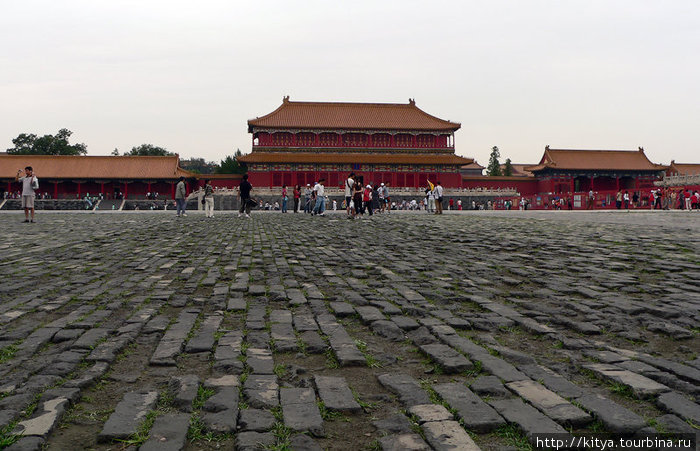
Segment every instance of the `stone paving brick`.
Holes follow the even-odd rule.
[[[158,393],[154,391],[146,391],[142,392],[130,392],[126,393],[106,422],[102,430],[97,437],[98,441],[104,442],[121,439],[125,439],[135,433],[141,421],[145,418],[147,414],[155,405],[158,398]]]
[[[588,414],[537,382],[529,380],[511,382],[505,385],[546,415],[558,423],[564,425],[570,425],[576,427],[584,426],[593,420]]]
[[[324,436],[323,421],[316,403],[316,397],[313,389],[303,388],[280,388],[280,397],[285,425],[295,431],[308,431],[316,436]]]
[[[435,384],[433,388],[437,393],[451,408],[456,410],[458,416],[463,422],[468,429],[480,432],[489,432],[505,424],[504,420],[495,410],[462,384],[456,383]]]
[[[613,432],[624,434],[631,434],[645,427],[646,423],[642,417],[612,401],[598,394],[587,394],[575,400],[585,409],[590,412],[605,425],[607,429]]]
[[[187,433],[189,427],[190,419],[189,415],[183,414],[166,414],[157,417],[150,431],[148,440],[138,449],[141,451],[178,451],[184,449],[186,443]]]
[[[314,379],[319,395],[326,408],[342,412],[355,413],[360,413],[362,409],[355,399],[344,377],[321,376],[316,375]]]

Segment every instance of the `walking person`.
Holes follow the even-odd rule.
[[[355,182],[354,178],[355,176],[354,172],[351,172],[345,182],[344,192],[346,204],[346,212],[349,217],[351,214],[351,202],[353,195],[353,189]],[[354,212],[352,215],[354,216]]]
[[[388,214],[391,210],[391,199],[388,186],[389,186],[389,183],[382,183],[382,187],[381,187],[384,199],[384,202],[383,211],[386,211]]]
[[[211,184],[209,179],[205,179],[204,194],[204,199],[203,197],[205,207],[205,211],[206,217],[210,218],[214,218],[214,190]]]
[[[300,185],[297,184],[294,188],[293,192],[294,206],[293,212],[297,214],[299,210],[299,206],[301,191]]]
[[[630,202],[630,196],[628,191],[626,190],[624,193],[623,198],[626,211],[627,210],[629,210]]]
[[[437,181],[437,183],[435,187],[435,193],[436,211],[435,215],[436,214],[440,215],[443,214],[443,188],[440,181]]]
[[[684,193],[683,195],[684,201],[684,205],[686,210],[691,211],[692,208],[691,195],[690,191],[688,189],[684,189]]]
[[[621,209],[622,205],[622,193],[619,189],[616,195],[616,209]]]
[[[34,204],[35,196],[35,192],[39,187],[38,179],[33,172],[33,169],[30,165],[24,168],[24,176],[20,177],[22,173],[22,169],[19,169],[14,180],[22,182],[22,196],[21,201],[25,216],[25,223],[35,223],[35,208]],[[31,221],[30,218],[30,212],[31,214]]]
[[[186,192],[185,177],[181,176],[176,186],[175,195],[175,199],[177,208],[176,215],[178,217],[186,217]]]
[[[286,185],[283,185],[282,190],[282,201],[281,212],[286,214],[287,210],[287,201],[288,203],[287,189]]]
[[[313,214],[316,215],[324,216],[325,208],[325,186],[324,188],[325,179],[321,178],[314,187],[313,193],[315,194],[316,199],[316,203],[313,210]]]
[[[251,201],[250,194],[252,190],[252,185],[248,181],[248,174],[244,174],[241,182],[239,186],[239,197],[240,201],[239,214],[238,216],[241,217],[245,212],[245,217],[249,219],[250,215]]]
[[[594,209],[595,205],[595,194],[593,190],[591,189],[588,194],[588,202],[587,209]]]

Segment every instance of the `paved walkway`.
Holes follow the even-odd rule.
[[[34,449],[44,443],[51,449],[118,449],[130,444],[135,449],[338,449],[479,449],[528,448],[538,433],[692,431],[700,422],[700,337],[700,243],[697,238],[700,213],[532,212],[457,213],[451,215],[393,214],[352,221],[339,214],[319,218],[306,215],[256,214],[246,220],[224,213],[211,220],[197,213],[184,218],[149,212],[111,214],[41,213],[36,224],[21,224],[21,215],[0,214],[0,448],[14,441],[14,449]]]

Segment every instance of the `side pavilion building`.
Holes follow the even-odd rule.
[[[408,104],[306,102],[290,101],[288,95],[276,110],[264,116],[248,121],[248,130],[252,135],[252,152],[239,158],[247,167],[250,180],[254,186],[273,187],[310,184],[324,177],[328,187],[341,187],[351,171],[363,177],[365,182],[385,182],[394,187],[426,187],[428,179],[432,182],[440,181],[443,186],[457,188],[461,186],[460,168],[474,160],[455,155],[454,133],[460,128],[460,124],[435,117],[418,108],[412,98]]]
[[[667,166],[653,163],[647,158],[642,147],[637,150],[592,150],[552,149],[547,145],[539,164],[523,168],[534,174],[538,181],[538,193],[553,193],[551,194],[586,192],[592,190],[597,192],[616,191],[621,190],[638,191],[642,189],[653,188],[654,182],[661,179]]]

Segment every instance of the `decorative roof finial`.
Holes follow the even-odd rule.
[[[545,150],[549,150],[550,146],[548,145],[546,145],[545,148]]]
[[[411,98],[409,98],[409,105],[415,105],[415,99]]]
[[[283,103],[288,103],[289,101],[290,96],[288,95],[286,96],[284,96],[283,99]]]
[[[644,148],[640,146],[639,148],[638,146],[638,150],[641,152],[644,152]]]

